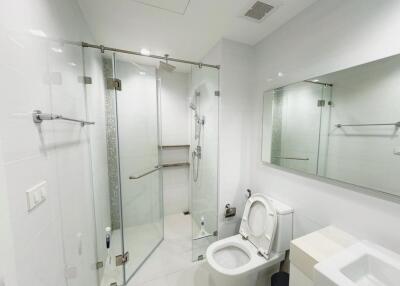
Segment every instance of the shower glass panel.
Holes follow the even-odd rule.
[[[265,93],[264,98],[264,110],[270,110],[272,106],[272,118],[264,117],[264,128],[263,132],[267,134],[268,130],[272,130],[270,146],[263,145],[263,157],[272,163],[272,164],[309,173],[316,174],[319,168],[318,156],[320,140],[320,124],[321,120],[327,120],[323,116],[321,108],[327,103],[323,96],[329,96],[324,91],[326,87],[324,85],[306,82],[302,82],[296,84],[272,90]]]
[[[159,168],[159,140],[158,103],[156,73],[155,67],[144,66],[135,63],[133,58],[124,55],[114,54],[114,63],[115,77],[121,81],[121,90],[116,89],[116,112],[118,136],[118,145],[119,163],[122,236],[122,254],[127,255],[128,259],[124,264],[124,271],[125,283],[129,280],[161,242],[163,238],[162,172]]]
[[[219,108],[219,72],[217,69],[193,66],[191,76],[191,101],[190,106],[192,111],[191,124],[191,200],[192,226],[192,257],[194,261],[203,259],[208,245],[217,240],[218,218],[218,134]]]

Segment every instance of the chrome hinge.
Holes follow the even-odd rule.
[[[96,264],[96,268],[97,270],[103,268],[104,265],[102,261],[98,261]]]
[[[200,261],[204,259],[204,256],[203,255],[199,255],[198,257],[198,261]]]
[[[121,81],[120,79],[112,78],[107,78],[107,89],[115,89],[120,91],[121,89],[122,91]]]
[[[317,106],[320,107],[326,106],[325,105],[325,100],[318,100],[317,102]]]
[[[92,78],[88,76],[84,76],[83,79],[84,84],[92,84]]]
[[[217,230],[213,232],[213,236],[217,237],[218,235],[218,231]]]
[[[116,257],[116,266],[120,266],[124,264],[129,261],[129,252],[126,252],[123,256],[122,254],[117,256]]]
[[[220,91],[218,90],[217,91],[216,90],[214,94],[216,95],[214,96],[220,96]]]

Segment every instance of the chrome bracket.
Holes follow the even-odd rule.
[[[92,84],[92,78],[88,76],[84,76],[83,79],[84,84],[88,84],[86,85],[91,84]]]
[[[122,83],[120,79],[114,78],[107,78],[107,89],[113,89],[121,91],[122,89]]]
[[[98,261],[96,264],[96,268],[97,270],[103,268],[104,265],[102,261]]]
[[[124,264],[129,261],[129,252],[126,252],[123,256],[122,254],[117,256],[116,257],[116,266],[120,266]]]

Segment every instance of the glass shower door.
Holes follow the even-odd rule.
[[[124,268],[125,284],[132,277],[145,261],[157,247],[163,239],[162,173],[159,164],[159,127],[157,85],[155,68],[141,65],[134,62],[132,58],[114,54],[114,62],[115,78],[119,79],[121,88],[116,88],[116,108],[118,136],[118,152],[119,162],[122,237]]]
[[[217,240],[218,231],[218,154],[219,100],[219,70],[211,68],[193,66],[191,76],[191,87],[190,92],[192,96],[191,101],[192,116],[191,149],[191,195],[192,241],[192,257],[193,261],[201,260],[205,258],[206,249],[211,243]]]

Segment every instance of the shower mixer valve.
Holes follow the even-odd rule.
[[[198,157],[196,158],[201,159],[202,149],[201,151],[201,146],[196,146],[196,150],[193,151],[192,154],[193,157]]]

